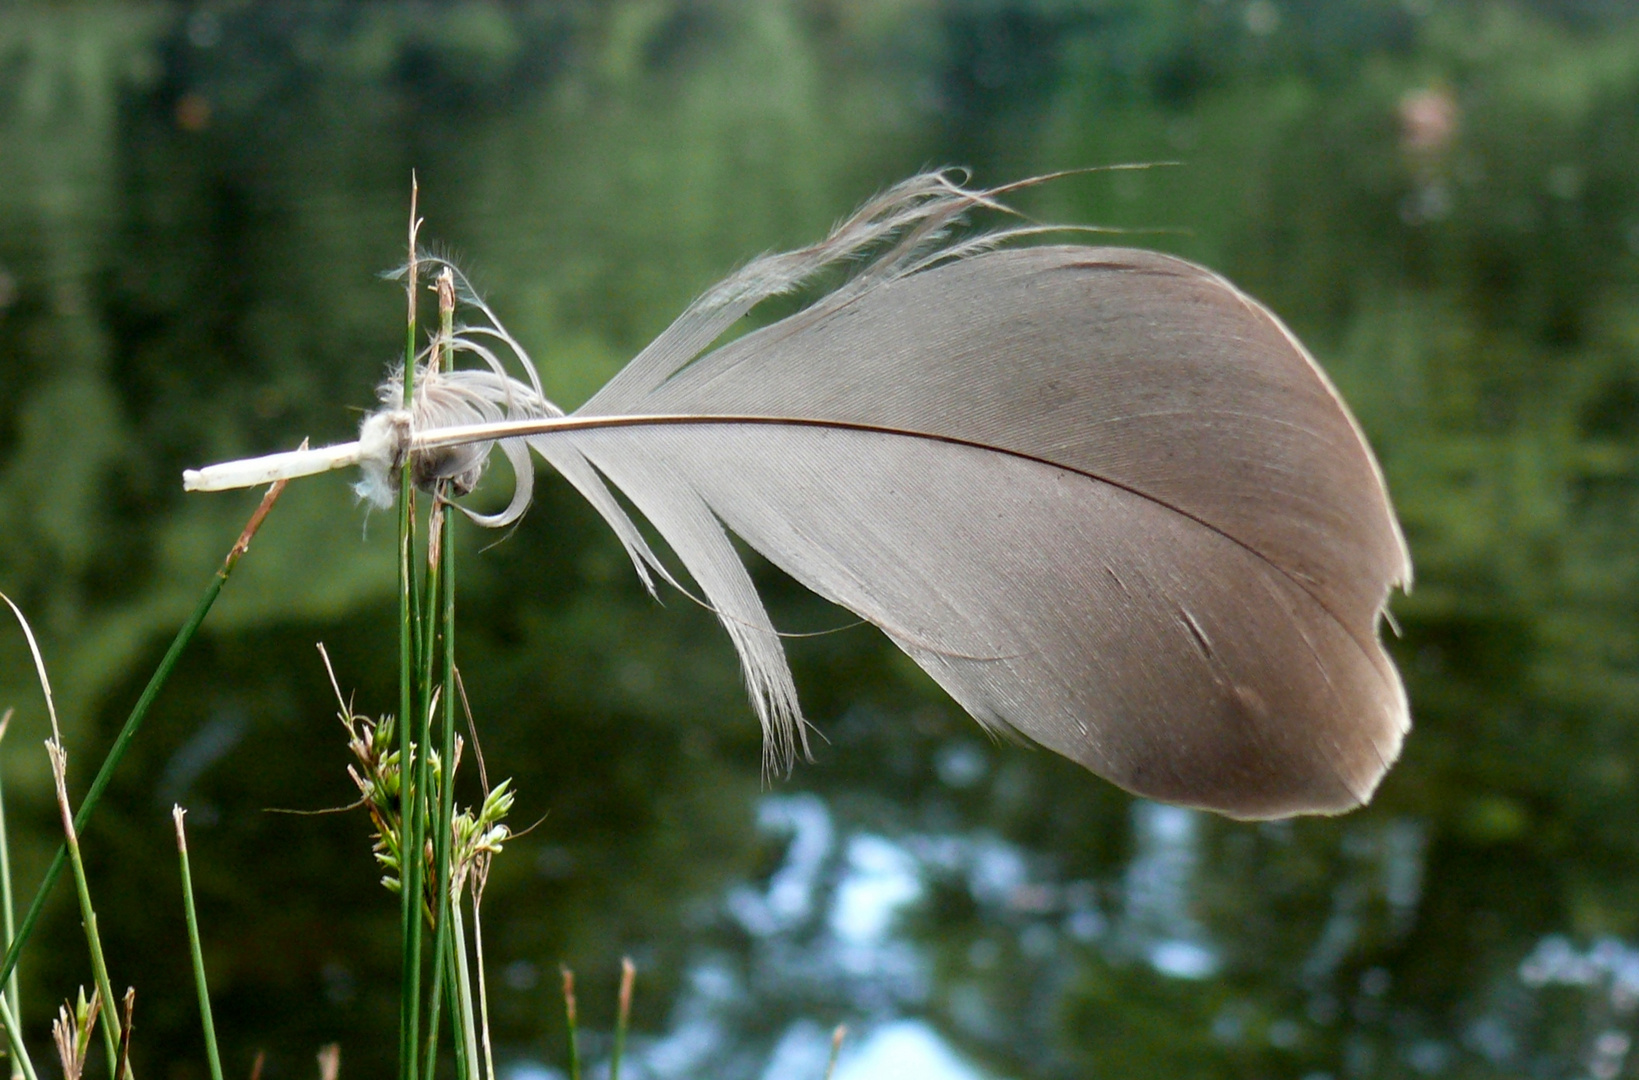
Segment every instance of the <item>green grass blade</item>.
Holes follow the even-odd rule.
[[[472,982],[467,956],[468,949],[463,920],[458,906],[450,906],[450,939],[456,962],[456,988],[459,1007],[458,1017],[460,1041],[457,1054],[457,1080],[482,1080],[479,1068],[473,996],[471,992]]]
[[[436,791],[438,796],[437,813],[432,825],[435,857],[434,887],[431,891],[434,926],[433,956],[443,957],[448,953],[450,940],[450,893],[454,763],[453,724],[455,696],[453,676],[453,593],[454,589],[452,549],[453,513],[439,513],[434,516],[441,519],[439,541],[438,594],[442,601],[442,638],[444,645],[444,680],[440,700],[444,722],[441,743],[441,769]],[[434,1080],[435,1057],[437,1045],[436,1029],[429,1020],[428,1057],[425,1063],[425,1080]],[[429,1009],[436,1012],[440,997],[441,964],[429,999]],[[423,741],[430,741],[430,700],[423,729]],[[429,675],[433,660],[430,649],[426,663]]]
[[[3,789],[0,789],[0,904],[3,908],[3,922],[6,948],[10,947],[16,935],[14,894],[9,852],[9,834],[4,807]],[[13,1017],[22,1016],[18,971],[14,969],[5,982],[3,995]],[[8,708],[0,718],[0,745],[3,741],[14,711]],[[22,1061],[13,1055],[11,1074],[15,1080],[24,1075]]]
[[[419,1002],[421,987],[421,960],[426,889],[425,849],[429,826],[430,802],[435,792],[431,770],[430,729],[433,684],[432,673],[436,636],[431,615],[437,596],[439,581],[436,565],[429,566],[422,599],[410,594],[410,608],[426,611],[421,632],[413,642],[418,651],[412,659],[409,684],[413,694],[412,712],[413,724],[405,724],[415,751],[401,771],[401,784],[413,792],[401,825],[406,838],[403,848],[401,878],[415,920],[406,940],[407,958],[413,952],[414,964],[404,990],[417,998],[408,1038],[419,1039]],[[438,509],[436,501],[429,525],[428,559],[438,559],[439,530],[436,524]],[[435,937],[434,964],[439,954]],[[434,902],[432,912],[439,910]]]
[[[211,1080],[223,1080],[223,1076],[212,1015],[192,887],[189,860],[183,821],[185,811],[179,806],[174,806],[173,811],[179,855],[180,871],[187,929]]]
[[[413,746],[415,689],[414,665],[417,654],[414,602],[415,580],[413,565],[413,486],[409,469],[402,469],[401,480],[399,530],[400,658],[400,811],[401,833],[400,858],[402,959],[399,1080],[416,1080],[421,954],[420,839],[416,806],[421,800]],[[412,173],[410,220],[408,239],[409,259],[406,271],[407,315],[403,388],[405,408],[413,402],[418,304],[417,235],[420,223],[417,214],[418,185]],[[425,754],[425,740],[419,749]]]
[[[214,604],[223,587],[285,486],[282,480],[271,486],[189,617],[177,634],[116,737],[72,820],[76,831],[82,836],[120,761],[134,739],[154,701]],[[46,902],[67,861],[67,843],[59,846],[0,964],[0,982],[9,980],[16,969],[18,960],[40,917]]]
[[[454,512],[443,515],[441,552],[443,668],[441,704],[443,721],[440,744],[443,773],[440,785],[434,849],[437,886],[437,931],[440,944],[447,931],[453,900],[451,893],[455,749],[454,740],[456,697],[454,666]]]
[[[434,985],[442,988],[442,999],[444,1008],[452,1018],[457,1017],[461,1011],[457,987],[458,975],[455,955],[447,938],[441,961],[436,965]],[[436,1074],[431,1061],[435,1054],[437,1043],[436,1035],[440,1010],[434,1010],[435,1014],[429,1024],[428,1052],[429,1056],[428,1074],[429,1080]],[[465,1062],[458,1050],[455,1056],[457,1080],[465,1080]]]
[[[446,865],[450,829],[440,809],[445,803],[447,794],[452,791],[454,756],[447,751],[441,755],[439,775],[435,783],[430,768],[431,754],[423,754],[418,762],[419,788],[427,793],[427,798],[417,800],[421,836],[432,838],[435,855],[434,882],[422,892],[419,866],[417,873],[418,895],[429,895],[429,913],[434,923],[432,956],[445,957],[449,951],[449,928],[448,875]],[[441,636],[438,630],[437,607],[453,583],[446,571],[445,547],[451,515],[446,512],[441,490],[436,497],[429,523],[428,569],[424,647],[420,669],[422,694],[418,711],[418,740],[423,747],[431,744],[435,655]],[[437,1029],[429,1019],[426,1059],[424,1063],[426,1080],[433,1080],[436,1071]],[[441,962],[435,961],[432,992],[428,1000],[429,1013],[436,1013],[440,1003]],[[463,990],[463,979],[452,968],[450,984],[458,1000]],[[457,1046],[457,1073],[459,1080],[465,1080],[465,1064]],[[458,1038],[460,1031],[459,1010],[452,1005],[452,1024]],[[450,695],[443,692],[441,699],[448,708]]]
[[[0,1026],[3,1026],[11,1055],[16,1067],[20,1068],[25,1080],[37,1080],[37,1073],[22,1041],[18,1023],[14,1014],[4,996],[0,994]]]
[[[454,648],[455,576],[453,507],[442,502],[448,490],[441,486],[433,518],[437,524],[437,567],[429,566],[429,575],[436,573],[439,583],[436,595],[441,607],[438,622],[443,649],[442,659],[441,698],[443,722],[440,744],[441,771],[437,814],[434,822],[435,886],[433,891],[434,957],[445,955],[450,934],[450,911],[451,855],[455,760],[454,741],[455,699]],[[444,369],[451,367],[450,341],[453,335],[454,290],[452,273],[446,268],[438,279],[440,326],[438,348]],[[434,1080],[434,1063],[437,1044],[436,1029],[430,1021],[425,1080]],[[439,1001],[438,977],[436,973],[428,1009],[436,1011]],[[429,646],[425,668],[427,682],[430,686],[434,656]],[[434,613],[430,595],[426,631],[431,638]],[[430,701],[425,741],[430,740]]]
[[[436,941],[443,941],[441,937],[435,940],[434,956],[443,958],[434,962],[430,1000],[433,1004],[428,1011],[427,1035],[423,1056],[423,1065],[425,1072],[425,1080],[435,1080],[440,1022],[442,1011],[437,1004],[442,1000],[447,1004],[453,1016],[456,1009],[456,1003],[446,975],[454,960],[446,955],[447,949],[439,950]]]
[[[416,603],[413,564],[413,491],[407,469],[401,487],[400,564],[401,671],[400,676],[400,862],[402,963],[400,1028],[401,1080],[416,1078],[421,973],[422,901],[422,808],[424,804],[426,739],[417,740],[416,645],[413,622]]]

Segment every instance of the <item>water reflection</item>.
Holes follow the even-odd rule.
[[[1622,1073],[1634,1040],[1636,1015],[1639,1011],[1639,948],[1615,938],[1601,938],[1582,951],[1562,935],[1551,935],[1541,940],[1518,967],[1517,979],[1531,993],[1503,995],[1498,1008],[1477,1019],[1468,1034],[1470,1043],[1498,1065],[1530,1068],[1541,1063],[1541,1053],[1530,1054],[1519,1035],[1530,1032],[1537,1018],[1549,1015],[1558,1008],[1580,1015],[1580,1029],[1564,1045],[1586,1068],[1592,1080],[1611,1080]]]
[[[1614,1080],[1627,1065],[1639,1007],[1639,949],[1611,937],[1582,948],[1560,934],[1544,937],[1513,967],[1504,967],[1455,1031],[1415,1005],[1419,986],[1398,987],[1390,959],[1420,924],[1430,854],[1427,823],[1406,816],[1362,817],[1323,833],[1292,823],[1234,826],[1192,811],[1139,801],[1127,808],[1125,855],[1091,876],[1063,873],[1051,853],[987,828],[889,830],[844,786],[835,791],[764,795],[754,806],[755,827],[777,853],[765,875],[722,891],[694,952],[663,1026],[633,1040],[629,1062],[638,1080],[673,1080],[701,1076],[763,1080],[823,1076],[837,1022],[851,1029],[836,1075],[844,1080],[972,1080],[1007,1073],[998,1062],[1024,1062],[1033,1075],[1078,1075],[1054,1018],[1084,1014],[1090,979],[1109,983],[1113,997],[1098,996],[1101,1023],[1114,1023],[1129,1004],[1161,994],[1166,1037],[1251,1060],[1281,1061],[1306,1080],[1399,1075],[1441,1076],[1478,1066],[1535,1075],[1558,1075],[1572,1063],[1596,1080]],[[1007,788],[983,750],[951,752],[953,743],[928,747],[929,765],[949,789]],[[526,1080],[559,1076],[539,1060],[515,1059],[510,1075]],[[977,917],[952,920],[952,890]],[[1294,895],[1307,895],[1296,918],[1281,914]],[[1256,974],[1273,964],[1282,974],[1261,983]]]
[[[1036,1009],[1053,1014],[1065,1002],[1039,996],[1042,983],[1065,989],[1072,980],[1071,946],[1089,946],[1117,971],[1137,960],[1165,979],[1204,983],[1226,975],[1225,950],[1201,915],[1202,899],[1213,887],[1207,867],[1210,819],[1194,811],[1137,800],[1130,811],[1130,858],[1105,881],[1056,879],[1040,856],[988,831],[877,833],[865,822],[850,820],[818,793],[765,796],[755,811],[758,829],[781,847],[780,862],[762,883],[732,886],[722,899],[720,920],[743,934],[744,948],[706,952],[693,960],[667,1032],[636,1044],[642,1077],[820,1075],[829,1053],[831,1025],[844,1020],[855,1029],[844,1077],[900,1076],[911,1060],[929,1076],[970,1077],[984,1074],[952,1048],[941,1024],[980,1044],[1016,1044],[1007,1012],[993,1008],[995,979],[1007,954],[1036,969]],[[1372,911],[1381,911],[1389,936],[1402,935],[1415,917],[1424,850],[1423,830],[1407,819],[1348,829],[1341,840],[1346,868],[1333,889],[1333,903],[1298,968],[1309,1002],[1304,1015],[1270,1017],[1231,999],[1210,1019],[1210,1037],[1229,1047],[1255,1036],[1277,1050],[1294,1050],[1311,1037],[1310,1028],[1338,1023],[1334,976],[1372,928]],[[972,936],[961,959],[972,981],[959,980],[936,998],[933,982],[939,942],[908,927],[933,890],[954,883],[981,914],[985,930]],[[1406,1060],[1424,1072],[1440,1072],[1448,1050],[1435,1040],[1411,1044]],[[1388,972],[1376,967],[1361,977],[1362,995],[1378,999],[1390,988]],[[1290,823],[1254,830],[1276,849],[1293,844]],[[1261,945],[1231,928],[1231,953]],[[942,776],[952,771],[947,747],[935,759]],[[1113,914],[1105,915],[1099,896],[1118,897]],[[772,1045],[764,1064],[747,1048]],[[1367,1043],[1355,1055],[1366,1072]],[[986,772],[964,765],[960,777]],[[1559,953],[1546,962],[1566,967]]]
[[[722,920],[744,934],[744,948],[697,957],[668,1033],[645,1047],[643,1062],[652,1075],[794,1076],[825,1061],[831,1024],[844,1020],[855,1028],[856,1070],[900,1052],[950,1062],[951,1076],[983,1075],[983,1068],[952,1047],[997,1051],[1051,1074],[1069,1067],[1052,1018],[1074,1009],[1092,972],[1136,995],[1155,993],[1138,972],[1194,990],[1168,996],[1197,1001],[1169,1020],[1179,1032],[1243,1054],[1266,1048],[1299,1060],[1321,1058],[1335,1045],[1346,1075],[1375,1075],[1383,1069],[1379,1031],[1394,1032],[1395,1061],[1428,1075],[1443,1072],[1454,1059],[1451,1041],[1419,1036],[1413,1014],[1392,1015],[1383,1008],[1393,980],[1385,967],[1360,968],[1360,960],[1404,939],[1416,924],[1427,855],[1426,827],[1411,818],[1360,819],[1334,834],[1329,855],[1289,823],[1231,826],[1189,810],[1141,801],[1130,804],[1125,858],[1092,878],[1062,875],[1053,857],[987,829],[879,831],[881,823],[841,809],[849,799],[808,794],[767,796],[757,805],[757,827],[780,846],[780,861],[762,882],[731,887],[722,902]],[[967,789],[989,776],[988,756],[944,747],[933,752],[933,767],[949,786]],[[1292,956],[1290,993],[1247,992],[1247,976],[1269,963],[1264,954],[1277,939]],[[1282,894],[1319,889],[1328,899],[1313,915],[1281,925]],[[933,915],[930,903],[949,913],[952,889],[977,916],[971,924]],[[1225,909],[1221,896],[1255,883],[1259,893]],[[1316,857],[1336,864],[1323,880],[1313,878]],[[744,1048],[769,1046],[761,1066]],[[1315,1080],[1337,1073],[1311,1069]]]
[[[831,1029],[812,1014],[817,1007],[832,1021],[845,1017],[859,1029],[860,1050],[851,1053],[850,1074],[862,1078],[891,1075],[877,1070],[932,1054],[939,1040],[928,1028],[877,1030],[926,1004],[930,988],[930,967],[917,944],[900,934],[900,915],[923,895],[922,868],[910,844],[838,825],[833,809],[816,794],[764,797],[757,810],[758,827],[784,844],[782,861],[763,886],[737,885],[723,900],[724,917],[750,938],[737,970],[723,956],[709,955],[693,962],[686,991],[677,1003],[671,1032],[637,1050],[644,1068],[654,1077],[796,1075],[817,1061],[820,1076],[829,1053]],[[759,1067],[746,1057],[745,1047],[758,1044],[755,1032],[769,1030],[768,1016],[784,1017],[768,1065]]]
[[[1145,958],[1161,975],[1200,980],[1216,973],[1220,965],[1218,953],[1192,912],[1194,878],[1199,855],[1199,814],[1191,810],[1136,800],[1132,809],[1135,855],[1125,874],[1125,905],[1120,930],[1122,946]]]
[[[883,1026],[871,1032],[857,1049],[840,1058],[835,1080],[896,1080],[900,1078],[915,1077],[930,1080],[980,1080],[985,1075],[954,1053],[947,1042],[929,1025],[916,1021],[897,1021]],[[776,1072],[772,1067],[764,1080],[813,1074],[809,1072]]]

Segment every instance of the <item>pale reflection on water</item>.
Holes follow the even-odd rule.
[[[764,882],[735,885],[723,898],[721,917],[750,937],[749,963],[744,968],[722,953],[706,951],[694,961],[666,1032],[633,1042],[628,1068],[640,1080],[706,1075],[774,1080],[825,1074],[834,1024],[845,1019],[852,1027],[835,1075],[841,1080],[884,1080],[912,1076],[936,1080],[975,1080],[988,1074],[957,1051],[926,1011],[933,985],[930,945],[905,934],[905,920],[927,896],[931,879],[958,880],[978,908],[1039,915],[1018,929],[1019,947],[1043,957],[1065,940],[1102,943],[1112,954],[1139,958],[1164,976],[1187,980],[1211,979],[1220,969],[1219,950],[1193,910],[1202,821],[1197,812],[1145,802],[1134,803],[1131,819],[1133,853],[1122,874],[1122,907],[1113,920],[1101,911],[1093,883],[1057,881],[1034,870],[1030,854],[992,833],[912,833],[890,837],[841,820],[826,799],[810,794],[765,796],[757,808],[758,829],[783,845],[783,858]],[[769,1014],[789,1015],[762,1064],[747,1051],[759,1042],[748,1028]],[[999,945],[988,935],[973,942],[967,961],[981,970],[995,963]],[[964,1028],[984,1028],[983,1003],[977,1000],[965,1010],[959,992],[951,1006]],[[514,1067],[517,1080],[551,1074],[523,1061]]]
[[[666,1031],[634,1041],[627,1074],[637,1080],[670,1080],[699,1075],[767,1080],[824,1076],[837,1022],[851,1026],[835,1075],[838,1080],[977,1080],[992,1075],[956,1047],[996,1023],[982,995],[947,992],[942,1013],[934,1006],[937,943],[910,931],[935,882],[958,881],[972,904],[1014,929],[1011,947],[1043,959],[1072,942],[1097,947],[1116,964],[1139,962],[1166,979],[1200,983],[1229,975],[1226,944],[1200,915],[1209,819],[1189,810],[1138,801],[1130,810],[1130,855],[1115,877],[1120,887],[1101,890],[1092,882],[1055,880],[1029,852],[992,833],[909,832],[893,837],[845,819],[827,799],[811,793],[765,796],[757,807],[757,826],[783,849],[778,865],[763,881],[733,886],[722,899],[719,920],[742,931],[751,945],[744,958],[706,949],[694,959]],[[1408,1029],[1390,1059],[1360,1034],[1344,1042],[1341,1072],[1311,1071],[1304,1080],[1407,1070],[1426,1077],[1447,1074],[1467,1052],[1501,1068],[1537,1073],[1573,1059],[1591,1080],[1614,1080],[1626,1067],[1639,1013],[1639,950],[1616,938],[1603,938],[1584,949],[1557,934],[1542,939],[1518,967],[1497,980],[1486,1008],[1471,1019],[1458,1042]],[[1416,920],[1427,841],[1419,823],[1402,818],[1350,830],[1342,844],[1348,868],[1332,885],[1333,901],[1296,976],[1312,989],[1306,1013],[1267,1019],[1255,1032],[1273,1048],[1299,1047],[1313,1028],[1337,1022],[1336,973],[1378,917],[1378,933],[1404,934]],[[1583,1034],[1574,1046],[1540,1045],[1546,1013],[1567,1007],[1582,1016]],[[1209,1025],[1210,1036],[1228,1047],[1245,1044],[1251,1014],[1231,1000]],[[1355,1021],[1370,1028],[1371,1002],[1383,999],[1392,985],[1388,971],[1374,966],[1361,975]],[[965,960],[974,970],[992,967],[1004,945],[988,933],[972,941]],[[534,1061],[513,1064],[512,1080],[554,1080],[561,1075]],[[1261,826],[1261,834],[1283,844],[1289,825]],[[1120,897],[1108,913],[1100,908],[1100,893]],[[770,1016],[778,1020],[772,1038],[765,1034]]]

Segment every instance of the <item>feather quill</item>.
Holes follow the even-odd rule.
[[[396,468],[470,489],[493,446],[506,452],[518,481],[510,506],[480,523],[508,524],[525,510],[531,481],[526,445],[562,473],[611,525],[646,585],[675,581],[611,491],[618,488],[668,543],[734,641],[774,769],[806,751],[806,729],[781,642],[729,537],[732,532],[811,589],[877,625],[988,729],[1026,736],[1137,794],[1248,819],[1342,812],[1368,801],[1410,728],[1405,690],[1377,635],[1391,589],[1410,585],[1411,562],[1379,469],[1357,425],[1321,369],[1276,316],[1211,271],[1177,258],[1127,248],[1005,245],[1030,227],[958,239],[953,231],[973,207],[997,207],[996,192],[966,190],[948,173],[926,173],[886,190],[809,248],[759,257],[704,295],[583,406],[567,416],[546,400],[526,353],[462,281],[478,322],[458,331],[455,344],[485,366],[451,373],[419,372],[413,414],[399,413],[395,378],[354,444],[188,472],[186,487],[211,490],[359,462],[367,475],[360,493],[390,500]],[[856,260],[858,272],[803,310],[710,352],[710,345],[761,300],[802,287],[830,268]],[[524,368],[525,380],[509,376],[503,354]]]

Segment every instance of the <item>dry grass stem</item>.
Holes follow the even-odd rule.
[[[471,897],[473,916],[475,972],[479,1004],[479,1021],[481,1044],[485,1069],[485,1080],[495,1080],[487,991],[481,917],[481,905],[492,856],[484,854],[477,857],[473,866]]]
[[[459,668],[455,672],[455,682],[459,695],[470,738],[473,746],[475,759],[479,772],[481,789],[487,797],[491,790],[483,753],[478,737],[470,703]]]
[[[565,1003],[566,1015],[570,1025],[578,1024],[578,1011],[575,987],[574,972],[565,965],[561,968],[562,982],[562,990]]]
[[[0,597],[12,611],[23,632],[34,663],[37,677],[42,690],[47,707],[54,739],[60,741],[60,731],[47,669],[31,626],[18,606],[1,591]]]
[[[618,997],[618,1019],[623,1026],[629,1020],[636,972],[635,963],[628,957],[623,957],[621,962],[622,972]]]
[[[134,987],[128,987],[122,1002],[123,1021],[121,1026],[118,1075],[124,1080],[131,1080],[133,1075],[130,1064],[130,1047],[133,1029],[133,1017],[136,994]]]
[[[435,577],[440,565],[443,531],[442,527],[445,511],[445,503],[440,499],[435,497],[430,519],[427,554],[428,574]]]
[[[629,1022],[636,971],[635,965],[629,957],[622,957],[621,976],[617,1004],[617,1019],[609,1069],[609,1080],[619,1080],[621,1066]]]
[[[565,965],[561,968],[562,978],[562,988],[568,1033],[570,1080],[581,1080],[578,1042],[578,1011],[575,991],[573,971]]]
[[[4,945],[9,950],[16,936],[15,907],[9,845],[9,835],[3,797],[0,797],[0,913],[3,917]],[[22,1016],[19,977],[15,966],[0,991],[13,1019]],[[23,1061],[13,1053],[10,1070],[11,1080],[22,1080],[26,1076]],[[15,711],[8,706],[0,716],[0,742],[2,744]]]
[[[50,759],[58,805],[70,863],[72,868],[96,989],[103,1001],[113,1001],[113,996],[98,927],[98,920],[91,899],[66,785],[66,752],[56,735],[45,744]],[[118,1019],[110,1011],[102,1028],[110,1075],[121,1076],[118,1067],[118,1046],[121,1040],[121,1029]]]
[[[54,780],[56,799],[60,814],[64,835],[70,844],[76,844],[78,838],[74,826],[72,813],[66,786],[66,754],[59,740],[55,737],[45,742]]]
[[[845,1025],[838,1025],[833,1031],[830,1054],[824,1080],[831,1080],[835,1071],[841,1048],[847,1034],[847,1029]]]

